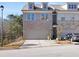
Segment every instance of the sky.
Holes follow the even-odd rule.
[[[6,17],[10,14],[18,15],[22,14],[22,11],[21,10],[26,3],[27,2],[0,2],[0,5],[3,5],[4,6],[4,10],[3,15],[4,13],[4,18],[8,18]],[[54,4],[63,4],[61,3],[55,3],[54,1]],[[38,2],[36,2],[36,4],[41,4]],[[0,12],[0,16],[1,18],[1,14]],[[0,11],[1,13],[1,9]],[[51,5],[51,2],[50,3]]]
[[[9,14],[13,14],[18,15],[22,14],[22,11],[21,10],[25,4],[25,2],[0,2],[0,5],[3,5],[4,7],[3,15],[5,15],[2,17],[6,18]],[[1,14],[0,12],[0,16],[1,18]],[[1,13],[1,9],[0,11]]]

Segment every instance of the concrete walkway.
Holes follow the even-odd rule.
[[[56,41],[54,40],[26,40],[22,47],[19,48],[21,48],[32,47],[30,48],[37,47],[46,47],[47,46],[48,47],[56,45],[60,45],[61,44],[56,44]]]
[[[30,48],[43,47],[48,47],[56,45],[60,45],[61,44],[56,44],[56,40],[25,40],[24,44],[19,48],[23,48],[21,49],[26,48]],[[14,48],[6,47],[0,47],[0,50],[10,50]],[[14,42],[13,44],[15,44]]]

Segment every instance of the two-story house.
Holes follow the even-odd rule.
[[[68,2],[61,5],[56,5],[52,4],[54,3],[50,4],[47,2],[41,2],[41,4],[36,4],[32,2],[28,2],[28,4],[27,2],[25,6],[24,6],[22,10],[23,14],[23,34],[25,39],[30,39],[34,40],[32,39],[36,40],[34,39],[38,40],[42,40],[45,39],[45,40],[49,39],[47,38],[50,34],[52,38],[52,39],[56,39],[56,38],[61,36],[61,34],[68,33],[79,33],[79,10],[78,6],[79,8],[79,3],[73,2]]]

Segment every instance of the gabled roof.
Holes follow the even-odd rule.
[[[35,10],[41,10],[42,6],[41,4],[38,4],[33,6]],[[29,9],[29,5],[30,4],[26,3],[22,10],[31,10]]]
[[[34,10],[42,10],[42,8],[35,6],[34,5]]]
[[[62,8],[62,5],[52,5],[48,6],[51,7],[53,9],[60,10],[64,10],[64,8]]]
[[[63,8],[64,4],[60,5],[50,4],[47,5],[48,10],[68,10],[66,9]],[[34,4],[33,8],[34,6],[34,10],[43,10],[43,5],[41,4]],[[28,3],[26,3],[22,10],[30,10],[29,7]],[[66,2],[65,6],[67,4]],[[71,1],[71,3],[72,3],[72,2]],[[78,3],[77,2],[77,4],[78,4]]]

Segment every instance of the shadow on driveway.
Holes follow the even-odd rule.
[[[38,44],[23,44],[21,47],[17,48],[13,48],[1,47],[0,48],[1,52],[3,50],[14,50],[18,49],[16,50],[23,49],[34,48],[36,48]]]
[[[39,44],[25,44],[21,46],[29,46],[27,47],[32,46],[37,46]]]

